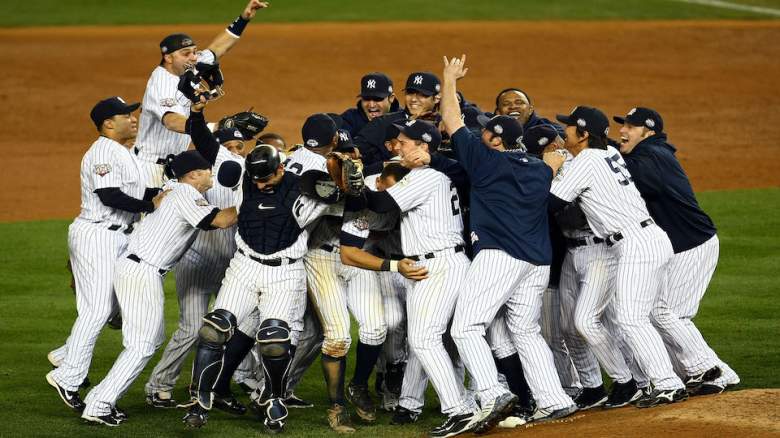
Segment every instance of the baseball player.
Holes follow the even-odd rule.
[[[160,65],[154,69],[148,81],[143,99],[139,133],[135,146],[135,152],[141,162],[144,180],[149,187],[161,187],[163,182],[163,168],[168,154],[177,154],[187,149],[190,139],[185,130],[185,123],[189,114],[191,102],[177,89],[180,76],[197,63],[213,64],[236,44],[250,20],[255,16],[257,10],[268,7],[268,2],[250,0],[241,14],[222,32],[216,36],[206,50],[198,51],[194,40],[186,34],[173,34],[166,37],[160,42],[161,58]]]
[[[174,187],[155,213],[148,216],[134,231],[129,240],[128,245],[116,265],[114,276],[114,286],[123,317],[123,343],[125,347],[104,379],[90,391],[85,400],[85,407],[81,417],[89,421],[110,426],[118,426],[127,417],[117,411],[116,403],[139,375],[154,353],[164,340],[163,289],[164,276],[182,256],[196,237],[198,230],[209,230],[217,228],[228,228],[236,223],[236,208],[221,210],[209,204],[203,195],[212,185],[211,164],[196,151],[186,151],[176,156],[171,163],[172,171],[178,182],[170,184]]]
[[[661,338],[652,325],[649,315],[665,279],[665,271],[672,254],[672,246],[666,234],[652,219],[619,152],[606,143],[609,124],[602,112],[592,107],[578,106],[568,115],[558,115],[557,119],[566,125],[566,148],[574,157],[569,167],[553,181],[550,200],[552,211],[557,211],[577,199],[595,236],[604,239],[610,253],[615,259],[615,291],[612,303],[616,320],[641,367],[651,381],[653,389],[649,395],[637,401],[637,407],[647,407],[684,400],[687,396],[683,383],[675,374]],[[556,173],[565,159],[562,155],[553,152],[543,155]]]
[[[172,397],[172,391],[188,353],[195,344],[201,319],[207,313],[210,297],[218,290],[229,262],[236,250],[234,227],[207,233],[199,233],[192,245],[175,267],[176,283],[180,314],[179,323],[146,385],[147,403],[153,407],[170,408],[176,407],[176,402]],[[197,150],[211,164],[220,181],[204,193],[204,197],[210,204],[222,209],[234,207],[236,203],[237,188],[245,156],[250,150],[245,146],[243,136],[238,128],[224,128],[212,134],[208,129],[202,110],[204,103],[194,104],[186,125],[186,131],[192,138]],[[215,405],[230,411],[242,413],[246,409],[231,395],[223,391],[216,396]]]
[[[127,245],[127,238],[140,214],[153,212],[166,194],[157,194],[157,190],[147,190],[143,182],[136,157],[124,144],[133,139],[137,132],[137,120],[132,113],[139,107],[138,103],[128,105],[121,97],[112,97],[96,103],[90,115],[100,135],[85,154],[81,163],[81,211],[68,229],[68,247],[75,285],[78,315],[65,345],[57,349],[62,359],[52,360],[56,353],[50,353],[49,357],[56,369],[47,374],[46,381],[56,389],[66,406],[80,412],[85,408],[77,390],[86,379],[98,335],[117,305],[112,282],[116,261]]]
[[[408,335],[411,352],[415,355],[433,384],[440,399],[442,412],[448,417],[444,423],[431,431],[431,436],[447,436],[471,429],[480,418],[474,400],[466,396],[462,383],[456,376],[452,362],[443,345],[442,338],[454,310],[456,296],[454,292],[464,280],[469,264],[462,235],[463,227],[457,190],[447,176],[425,166],[413,169],[395,185],[383,191],[366,190],[368,208],[378,213],[401,212],[401,234],[403,253],[428,270],[428,278],[410,285],[407,294]],[[410,120],[396,127],[399,131],[399,147],[403,156],[418,149],[434,151],[441,142],[441,135],[436,125],[420,120]]]
[[[188,427],[201,427],[206,423],[213,400],[213,391],[223,369],[225,346],[241,328],[242,324],[255,308],[259,311],[262,323],[255,336],[261,350],[261,361],[265,378],[265,388],[260,404],[265,414],[264,425],[268,430],[279,432],[284,428],[287,411],[283,398],[286,389],[285,380],[301,324],[305,302],[305,272],[301,259],[306,252],[308,236],[305,227],[333,208],[340,208],[301,195],[300,178],[285,170],[280,153],[271,145],[259,145],[247,156],[242,186],[242,199],[239,204],[238,229],[236,240],[238,250],[231,261],[211,312],[203,316],[203,324],[199,332],[199,343],[193,367],[193,378],[190,388],[192,399],[187,405],[189,409],[183,420]]]
[[[620,150],[637,188],[645,200],[650,215],[670,238],[674,252],[668,267],[668,281],[652,310],[652,320],[669,348],[670,355],[683,365],[687,390],[693,394],[721,393],[727,386],[738,384],[740,377],[714,353],[692,321],[716,267],[719,254],[719,242],[713,222],[699,207],[689,181],[674,153],[676,149],[668,143],[661,116],[653,109],[638,107],[630,110],[625,117],[613,117],[621,125]]]
[[[392,80],[386,75],[380,72],[365,74],[361,79],[361,89],[356,107],[345,110],[341,115],[343,122],[342,129],[346,130],[354,137],[367,124],[374,119],[390,112],[395,112],[399,110],[399,105],[394,93]]]
[[[529,95],[521,89],[512,87],[500,91],[496,97],[494,114],[499,115],[508,115],[516,118],[523,126],[524,132],[528,131],[535,126],[544,125],[548,125],[553,127],[562,135],[565,133],[562,127],[556,123],[545,118],[541,117],[536,114],[534,105]]]

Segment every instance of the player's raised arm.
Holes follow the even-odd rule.
[[[457,80],[464,77],[469,69],[465,67],[466,54],[458,58],[453,58],[448,60],[446,56],[444,58],[443,83],[441,97],[441,113],[446,131],[449,135],[453,135],[457,130],[464,126],[457,97],[457,89],[456,84]]]
[[[243,12],[227,27],[225,31],[218,34],[208,47],[208,50],[212,51],[217,59],[218,59],[230,50],[238,41],[247,25],[255,15],[257,10],[269,7],[269,2],[254,0],[250,0]]]

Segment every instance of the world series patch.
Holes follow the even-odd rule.
[[[109,164],[98,164],[94,166],[94,173],[102,177],[111,172],[111,165]]]

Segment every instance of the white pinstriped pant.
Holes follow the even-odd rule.
[[[722,362],[708,345],[691,319],[697,314],[699,304],[713,275],[718,262],[719,252],[719,241],[716,234],[703,244],[673,256],[668,267],[669,276],[666,288],[661,293],[652,311],[652,320],[665,342],[673,358],[680,362],[688,376],[702,373]]]
[[[320,319],[324,336],[322,352],[337,358],[346,355],[351,344],[350,327],[350,311],[357,321],[360,341],[368,345],[381,345],[385,340],[387,330],[383,308],[382,296],[379,287],[379,279],[376,272],[345,265],[341,263],[339,254],[317,248],[310,250],[304,258],[311,299]]]
[[[650,321],[650,314],[662,288],[666,287],[668,263],[674,253],[667,234],[654,223],[644,228],[637,227],[622,231],[624,238],[608,250],[617,259],[615,297],[613,303],[616,323],[621,328],[636,359],[655,389],[666,390],[685,388],[682,382],[674,372],[662,339]]]
[[[55,350],[54,356],[61,360],[59,366],[53,373],[54,380],[61,386],[70,391],[76,391],[88,373],[96,341],[106,322],[117,306],[113,283],[115,265],[119,256],[127,246],[127,236],[120,231],[112,231],[101,225],[78,220],[69,226],[68,238],[69,252],[76,288],[76,304],[78,314],[65,345]]]
[[[506,305],[506,321],[522,363],[528,384],[540,408],[560,409],[572,405],[574,401],[564,392],[555,369],[552,352],[541,335],[539,323],[543,294],[549,279],[549,266],[537,266],[514,258],[499,249],[486,249],[479,252],[472,263],[465,281],[461,286],[451,332],[460,354],[476,384],[477,395],[483,402],[494,399],[509,390],[499,384],[496,370],[489,347],[484,338],[486,327],[491,323],[501,307]]]
[[[137,263],[126,258],[124,254],[117,263],[114,281],[117,297],[123,316],[123,325],[122,329],[124,350],[120,354],[104,379],[90,391],[85,399],[86,407],[83,414],[91,416],[101,416],[109,414],[119,398],[121,398],[133,382],[140,374],[157,349],[165,341],[163,276],[158,272],[158,268],[143,262]]]

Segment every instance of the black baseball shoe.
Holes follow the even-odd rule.
[[[654,390],[647,396],[637,401],[636,406],[639,408],[648,408],[658,406],[664,404],[670,404],[675,402],[682,401],[688,398],[688,394],[686,390],[682,388],[678,389],[664,390]]]
[[[117,418],[114,412],[112,412],[103,416],[96,416],[82,415],[82,418],[87,421],[93,423],[113,427],[119,426],[124,420]]]
[[[625,406],[640,399],[643,395],[642,390],[638,388],[635,380],[632,379],[624,383],[613,382],[611,390],[606,402],[604,405],[605,408],[616,408]]]
[[[46,376],[46,380],[57,392],[62,401],[70,408],[78,412],[82,412],[85,407],[85,403],[81,400],[78,391],[69,391],[59,385],[54,379],[50,371]]]
[[[314,404],[297,396],[293,393],[289,393],[284,399],[284,403],[287,408],[299,408],[297,409],[306,408],[310,408],[314,407]]]
[[[604,405],[608,401],[608,396],[603,384],[595,388],[584,388],[574,400],[579,410],[585,410]]]
[[[366,385],[357,385],[350,382],[345,393],[345,397],[355,408],[356,413],[363,421],[370,422],[376,421],[376,408]]]
[[[479,423],[475,425],[473,429],[475,433],[480,434],[485,433],[495,428],[498,423],[503,420],[511,414],[515,405],[518,401],[518,397],[510,392],[506,392],[495,399],[485,403],[482,407]]]
[[[705,383],[710,383],[720,377],[722,373],[721,369],[717,366],[715,366],[702,373],[695,375],[687,377],[684,382],[688,392],[694,392],[700,386]]]
[[[151,406],[157,408],[162,408],[166,409],[171,408],[177,408],[177,401],[170,397],[170,393],[164,392],[156,392],[146,396],[146,403]]]
[[[114,406],[111,411],[113,416],[122,422],[125,422],[128,418],[128,416],[125,411],[118,406]]]
[[[431,430],[429,435],[432,437],[450,437],[471,431],[476,426],[479,421],[481,416],[477,411],[473,413],[469,413],[449,416],[443,424]]]
[[[208,410],[204,408],[197,402],[190,407],[188,411],[185,415],[182,420],[185,424],[187,428],[200,428],[206,424],[208,419]]]
[[[398,406],[395,411],[391,419],[390,424],[395,425],[402,425],[415,423],[418,421],[420,414],[419,412],[415,412],[401,406]]]
[[[244,415],[247,411],[247,407],[242,403],[238,400],[235,397],[232,393],[227,393],[229,394],[221,395],[215,394],[213,400],[213,407],[230,414],[237,415]]]
[[[257,406],[256,408],[258,413],[261,418],[266,429],[270,433],[279,433],[283,431],[286,422],[285,421],[288,416],[288,410],[281,398],[271,398],[266,400],[262,400],[255,402]]]
[[[706,395],[719,394],[726,390],[726,386],[718,384],[712,383],[704,383],[700,385],[693,389],[689,389],[688,392],[690,396],[699,396]]]
[[[578,409],[576,403],[560,409],[542,408],[537,408],[533,415],[527,418],[528,422],[536,422],[541,423],[567,417],[575,413]]]

